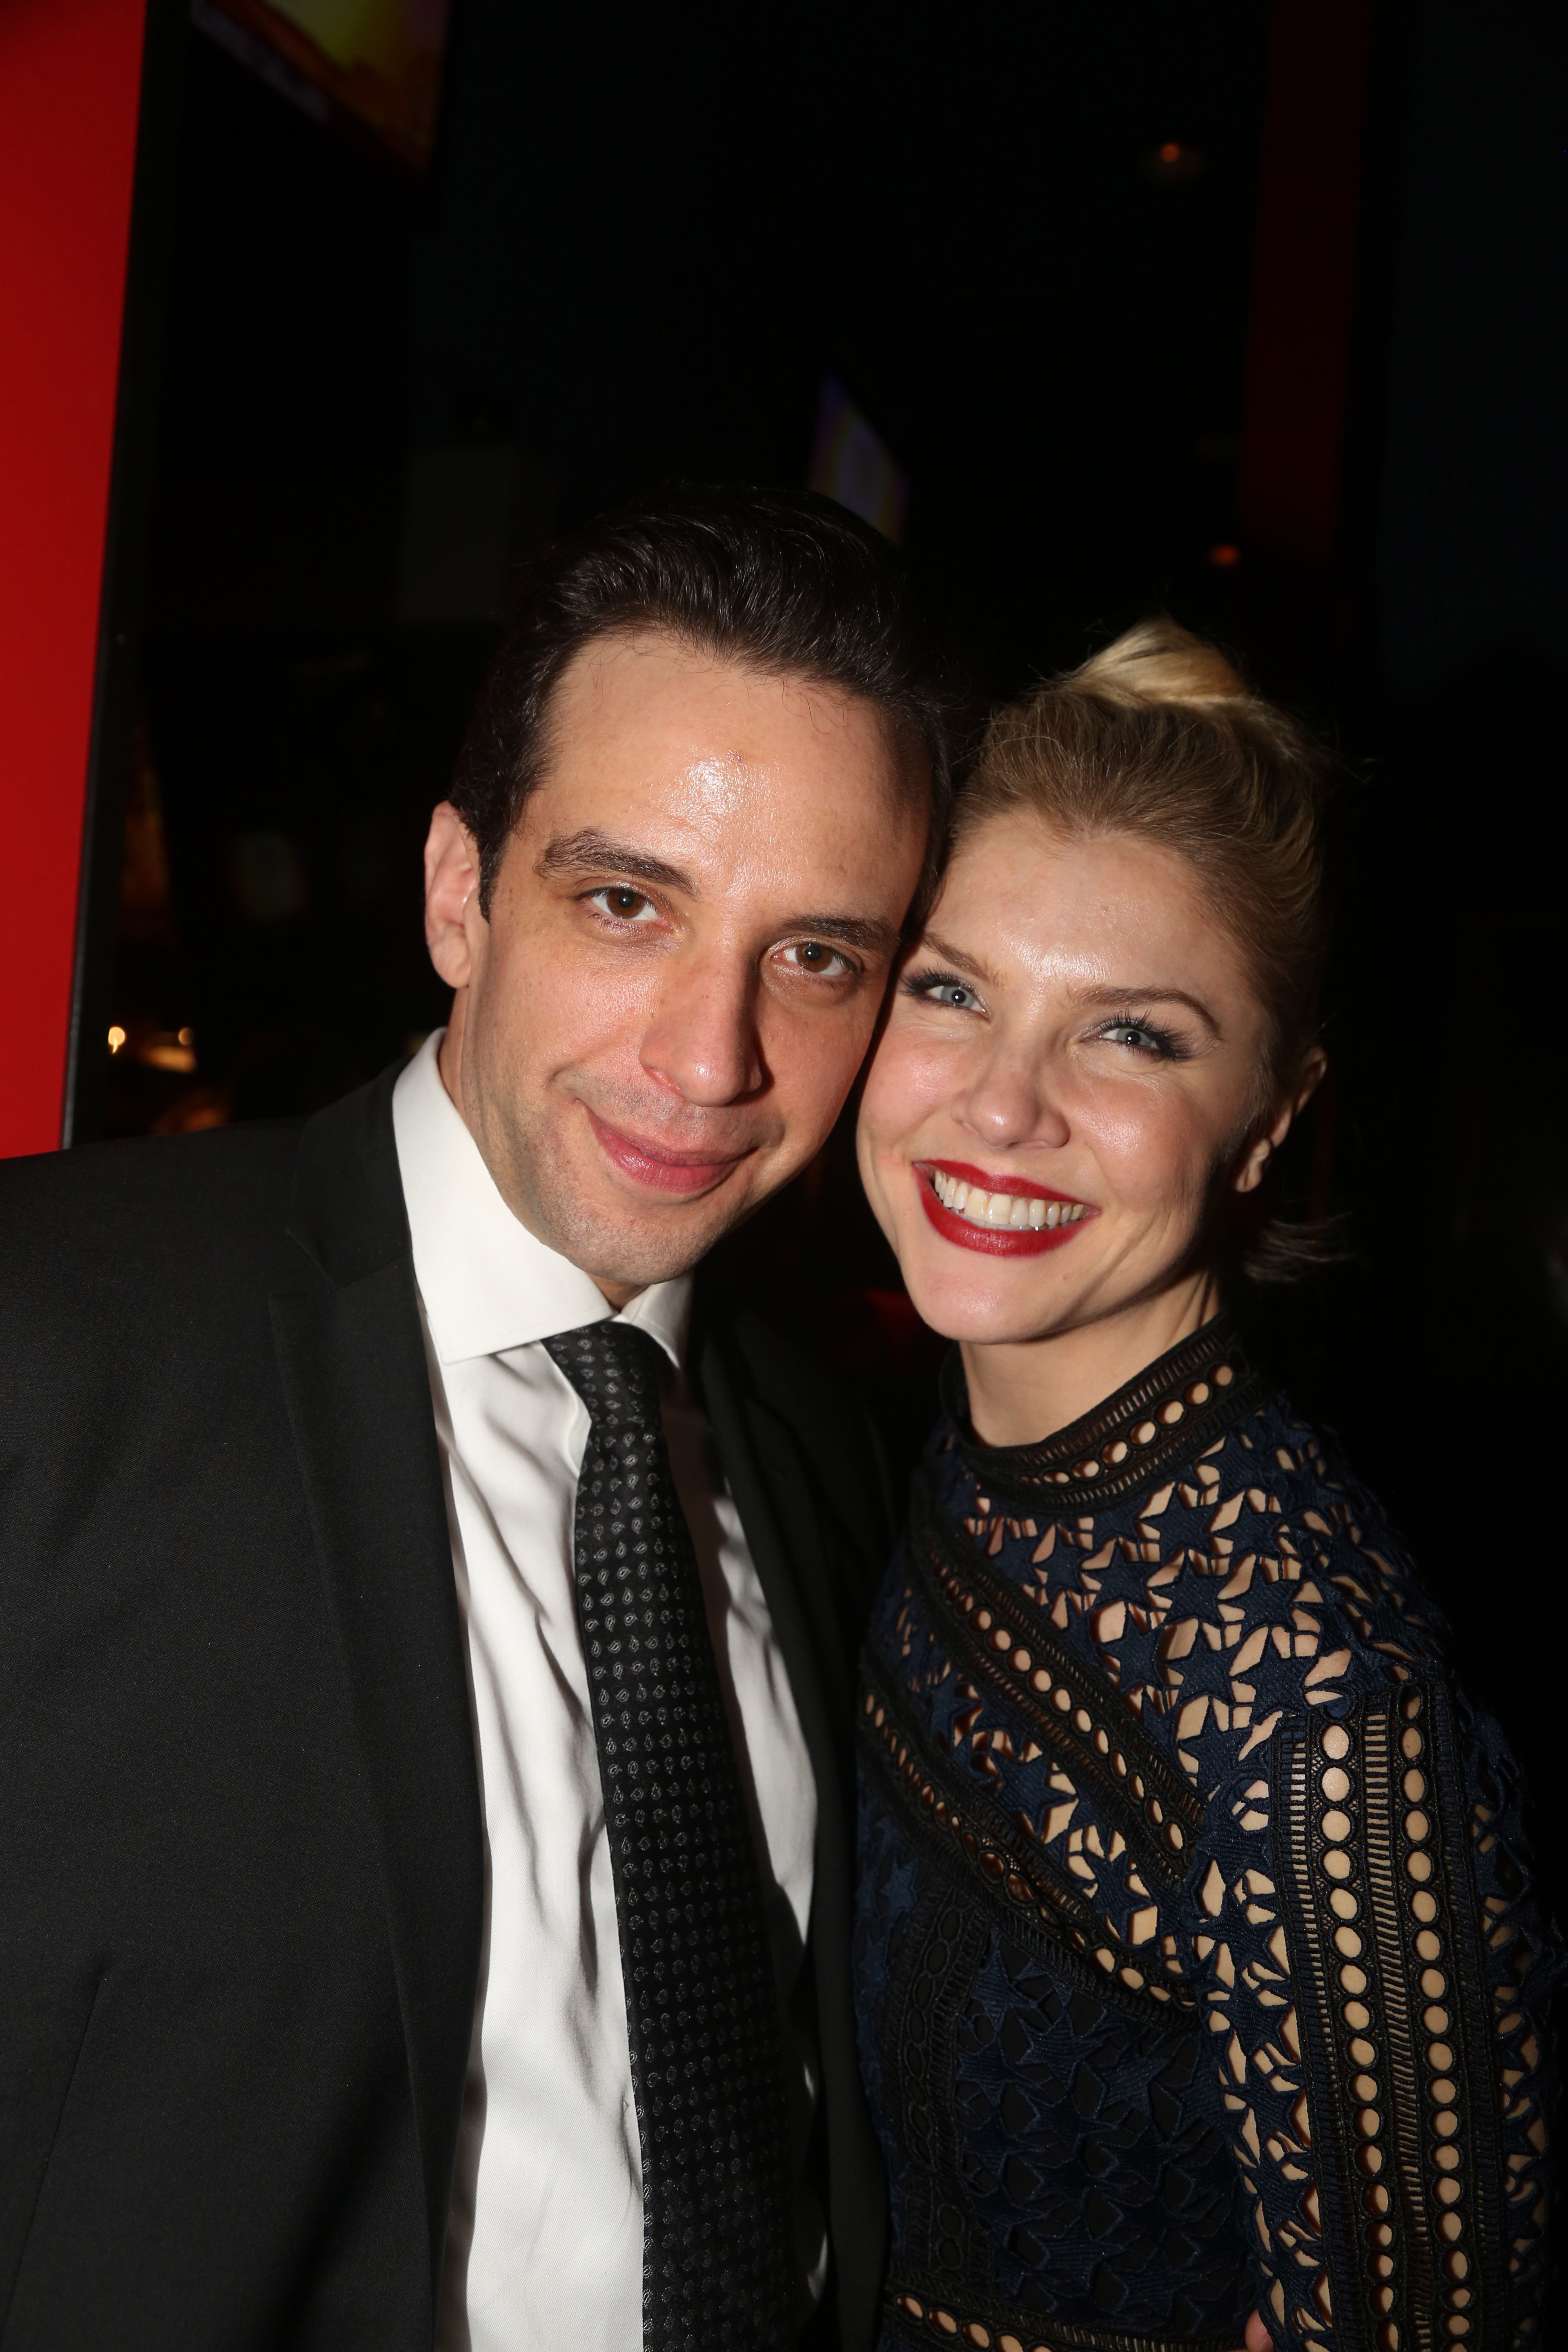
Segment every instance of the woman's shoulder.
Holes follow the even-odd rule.
[[[924,1463],[928,1489],[955,1534],[1052,1618],[1059,1634],[1088,1655],[1193,1783],[1206,1792],[1265,1744],[1285,1716],[1340,1715],[1401,1684],[1446,1675],[1446,1631],[1386,1514],[1342,1461],[1337,1444],[1298,1414],[1286,1397],[1256,1381],[1175,1460],[1167,1455],[1157,1478],[1114,1497],[1075,1494],[1068,1507],[1039,1487],[1033,1497],[1003,1491],[948,1421],[935,1431]]]
[[[1188,1777],[1209,1790],[1266,1744],[1287,1717],[1341,1717],[1406,1684],[1447,1678],[1446,1629],[1388,1516],[1344,1464],[1337,1447],[1276,1392],[1267,1393],[1161,1489],[1141,1498],[1138,1514],[1149,1622],[1142,1684],[1121,1686],[1146,1717],[1162,1718]],[[1097,1634],[1104,1639],[1116,1622],[1100,1611]]]

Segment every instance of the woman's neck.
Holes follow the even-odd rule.
[[[1173,1347],[1202,1328],[1218,1310],[1219,1296],[1214,1275],[1205,1269],[1151,1299],[1142,1299],[1117,1313],[1042,1339],[1020,1342],[960,1343],[973,1426],[982,1444],[1002,1446],[1039,1443],[1083,1416]]]

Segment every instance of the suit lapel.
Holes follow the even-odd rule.
[[[848,2347],[875,2340],[886,2224],[886,2197],[881,2161],[859,2079],[850,1971],[854,1842],[853,1712],[855,1660],[842,1636],[833,1580],[836,1571],[797,1442],[783,1420],[751,1392],[713,1334],[700,1350],[700,1381],[705,1405],[783,1654],[816,1783],[817,1823],[810,1936],[827,2156],[826,2202],[834,2256],[839,2339]]]
[[[837,1678],[816,1633],[820,1613],[810,1606],[816,1583],[826,1579],[826,1567],[805,1470],[788,1430],[766,1407],[743,1392],[718,1340],[710,1335],[702,1350],[700,1375],[703,1400],[784,1661],[817,1783],[819,1808],[843,1802],[841,1742],[836,1734],[834,1706]],[[793,1524],[781,1525],[781,1500]]]
[[[483,1903],[482,1830],[462,1638],[425,1356],[390,1119],[392,1074],[309,1124],[303,1139],[285,1265],[271,1300],[276,1345],[312,1526],[343,1659],[383,1878],[426,2198],[433,2296],[444,2239],[477,1984]]]

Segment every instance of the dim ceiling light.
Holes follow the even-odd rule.
[[[1229,569],[1238,565],[1241,560],[1240,549],[1233,543],[1219,543],[1210,547],[1207,552],[1207,562],[1215,568]]]
[[[1204,172],[1205,159],[1201,150],[1186,142],[1168,139],[1147,151],[1141,160],[1143,175],[1160,185],[1178,185],[1193,181]]]
[[[125,1029],[117,1024],[110,1026],[108,1032],[108,1040],[109,1049],[111,1055],[118,1054],[126,1042],[127,1034]]]

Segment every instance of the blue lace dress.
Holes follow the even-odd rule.
[[[986,1450],[971,1440],[957,1364],[913,1494],[910,1525],[875,1610],[865,1665],[857,1969],[862,2064],[889,2172],[893,2222],[883,2349],[947,2341],[1011,2352],[1232,2352],[1255,2305],[1291,2352],[1488,2352],[1536,2345],[1547,2197],[1542,2015],[1559,1958],[1532,1906],[1513,1765],[1496,1728],[1455,1690],[1433,1612],[1373,1503],[1253,1371],[1223,1320],[1188,1339],[1084,1421],[1040,1446]]]

